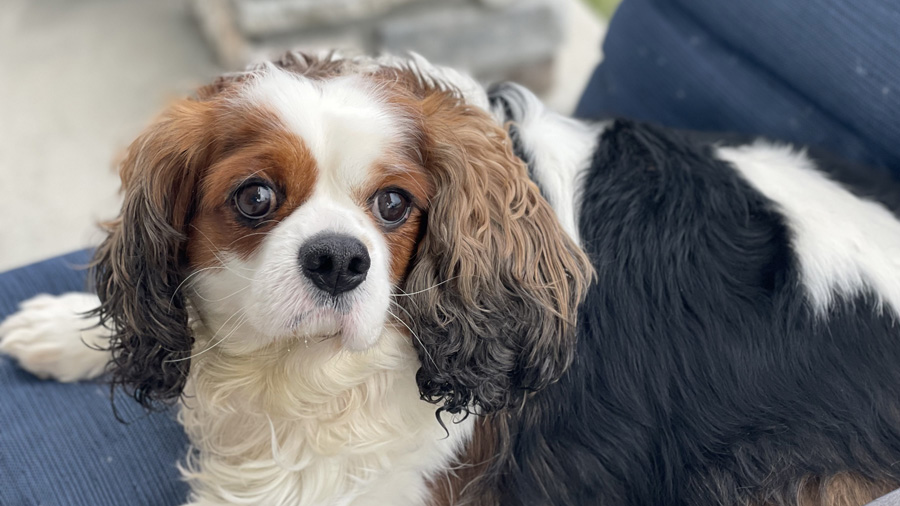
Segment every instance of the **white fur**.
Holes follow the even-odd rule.
[[[342,351],[333,340],[282,343],[248,355],[220,352],[202,355],[194,361],[181,420],[196,451],[182,470],[192,486],[193,504],[390,505],[412,505],[426,502],[426,479],[447,465],[471,430],[471,420],[458,425],[448,423],[451,434],[447,439],[434,418],[434,406],[420,401],[414,376],[419,364],[407,336],[386,328],[375,347],[365,352]],[[209,341],[202,338],[198,349]]]
[[[513,121],[517,126],[523,148],[533,160],[533,178],[540,187],[543,194],[556,213],[564,229],[575,241],[580,243],[578,231],[578,212],[581,202],[582,176],[589,168],[601,134],[609,123],[590,123],[576,120],[548,110],[538,98],[526,88],[513,84],[505,84],[510,91],[510,106],[515,108]],[[503,110],[492,111],[500,122],[504,119]]]
[[[10,316],[0,324],[0,353],[14,357],[22,368],[41,378],[52,378],[65,383],[94,378],[102,374],[108,361],[108,352],[96,349],[107,345],[107,330],[97,327],[95,318],[85,318],[82,314],[97,307],[100,303],[94,294],[70,293],[61,296],[39,295],[22,303],[18,312]]]
[[[819,315],[825,315],[836,295],[853,296],[869,290],[896,313],[900,315],[900,222],[881,204],[859,198],[817,170],[807,155],[790,147],[758,142],[748,146],[718,148],[718,156],[733,165],[751,185],[775,202],[786,218],[794,250],[799,259],[803,281],[813,306]]]

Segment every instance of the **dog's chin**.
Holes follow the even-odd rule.
[[[374,346],[383,330],[383,323],[365,322],[348,315],[342,315],[325,311],[317,313],[312,317],[298,318],[292,325],[291,338],[300,339],[309,344],[316,343],[339,343],[342,349],[355,352],[364,351]]]

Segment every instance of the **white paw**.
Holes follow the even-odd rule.
[[[21,303],[19,310],[0,324],[0,352],[16,359],[22,368],[41,378],[52,378],[65,382],[95,378],[103,373],[110,357],[109,352],[96,349],[108,345],[109,330],[97,326],[98,319],[94,317],[85,317],[83,313],[98,307],[100,303],[96,295],[84,293],[69,293],[60,296],[40,295]]]

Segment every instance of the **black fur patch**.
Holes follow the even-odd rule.
[[[900,481],[900,332],[891,316],[875,312],[870,295],[838,301],[827,321],[815,321],[800,284],[797,263],[789,243],[790,233],[773,204],[747,184],[732,167],[712,157],[711,144],[695,136],[619,120],[604,133],[585,183],[580,234],[599,276],[580,311],[578,344],[574,363],[562,379],[494,423],[508,425],[511,449],[486,485],[503,491],[503,505],[735,505],[757,500],[772,505],[793,504],[802,477],[851,471],[872,479]]]

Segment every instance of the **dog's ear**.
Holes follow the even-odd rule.
[[[114,387],[121,385],[145,407],[151,407],[154,402],[173,400],[181,394],[187,375],[193,338],[189,328],[186,301],[179,290],[186,266],[184,247],[187,227],[195,200],[194,194],[202,169],[206,166],[210,142],[203,138],[209,131],[209,108],[203,102],[185,100],[172,106],[130,146],[121,167],[124,200],[119,217],[107,225],[108,236],[96,252],[93,263],[95,286],[102,305],[95,312],[111,331],[111,380]]]
[[[463,105],[445,94],[436,94],[423,98],[424,163],[436,191],[429,204],[427,222],[402,294],[396,299],[406,310],[422,364],[416,377],[423,399],[440,404],[446,412],[471,411],[487,413],[518,404],[529,391],[539,390],[559,378],[573,359],[576,312],[593,272],[584,253],[563,230],[553,211],[528,176],[525,164],[512,153],[509,135],[481,110]]]

